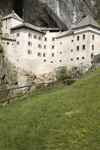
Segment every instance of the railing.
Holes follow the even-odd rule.
[[[48,90],[50,91],[54,89],[58,90],[59,88],[63,88],[63,86],[67,86],[69,83],[67,82],[74,82],[78,80],[79,79],[67,79],[65,80],[57,82],[45,83],[34,84],[25,86],[23,86],[14,88],[6,89],[0,91],[0,102],[5,102],[6,100],[8,104],[10,101],[11,100],[17,98],[22,97],[26,95],[30,95],[29,96],[32,94],[37,92],[42,93],[44,91],[48,91]]]
[[[63,86],[65,86],[69,85],[68,82],[74,82],[79,80],[77,79],[67,79],[62,81],[56,82],[58,81],[49,83],[43,83],[35,84],[24,86],[14,88],[6,89],[0,91],[0,102],[5,102],[6,100],[8,104],[12,98],[13,99],[25,96],[25,95],[29,95],[29,96],[34,93],[38,92],[40,93],[44,91],[48,91],[48,90],[50,91],[54,89],[58,90],[59,88],[63,88]],[[96,74],[88,78],[84,79],[79,79],[85,81],[84,84],[85,85],[87,85],[87,80],[96,76],[100,74],[100,73]]]

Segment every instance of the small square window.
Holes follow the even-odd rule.
[[[85,50],[85,45],[83,45],[83,50]]]
[[[44,45],[44,49],[46,49],[46,45]]]
[[[79,60],[79,57],[77,57],[77,60]]]
[[[29,33],[28,36],[30,38],[32,38],[32,34]]]
[[[19,37],[21,35],[18,33],[17,32],[16,37]]]
[[[55,41],[55,38],[53,36],[52,41]]]
[[[52,49],[54,49],[54,45],[52,45]]]
[[[53,61],[50,62],[53,63]]]
[[[73,59],[70,60],[73,61]]]
[[[62,42],[59,43],[62,45]]]
[[[18,40],[16,44],[19,45],[20,43]]]
[[[52,53],[52,57],[54,57],[54,53]]]
[[[85,57],[82,57],[82,59],[85,59]]]
[[[40,57],[41,57],[41,53],[36,54]]]
[[[70,51],[73,52],[73,50]]]
[[[46,57],[46,53],[43,53],[43,57]]]
[[[41,46],[39,43],[38,48],[42,48],[42,44]]]
[[[40,42],[42,39],[42,37],[39,37]]]
[[[62,54],[62,52],[59,53]]]
[[[44,41],[47,41],[47,38],[44,38]]]
[[[58,61],[61,62],[62,62],[62,60]]]
[[[31,46],[32,46],[32,42],[28,42],[28,45]]]
[[[28,54],[32,54],[32,51],[30,50],[27,51]]]
[[[77,46],[77,52],[79,50],[79,46]]]
[[[14,45],[14,43],[11,44]]]
[[[9,42],[7,42],[7,45],[9,45]]]
[[[4,28],[7,29],[7,26]]]
[[[94,50],[94,45],[92,45],[92,50]]]
[[[77,36],[77,41],[79,41],[79,36]]]
[[[70,41],[73,42],[73,40]]]
[[[38,36],[34,35],[34,39],[37,39],[37,37]]]
[[[92,35],[92,39],[94,40],[94,35]]]
[[[44,62],[46,62],[46,59],[44,59]]]
[[[83,34],[83,39],[85,39],[85,34]]]

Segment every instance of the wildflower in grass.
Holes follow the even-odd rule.
[[[87,147],[84,148],[87,149]]]
[[[82,136],[83,138],[83,133]]]
[[[84,133],[86,133],[86,130],[84,128]]]
[[[61,100],[58,101],[61,102]]]
[[[53,131],[53,129],[49,129],[52,131]]]
[[[93,129],[92,126],[91,129]]]

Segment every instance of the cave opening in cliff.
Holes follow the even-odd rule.
[[[22,19],[23,13],[23,4],[22,0],[15,0],[14,4],[14,8],[13,8],[17,15],[21,17]]]

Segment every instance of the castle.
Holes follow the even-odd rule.
[[[28,71],[32,70],[31,71],[36,74],[41,74],[48,73],[52,71],[56,68],[60,66],[66,66],[68,70],[75,66],[77,66],[83,63],[87,65],[91,66],[94,56],[100,54],[100,27],[98,23],[90,16],[89,15],[87,16],[74,27],[71,30],[62,32],[63,31],[59,28],[48,28],[38,27],[23,21],[13,10],[12,13],[2,18],[2,33],[0,33],[0,44],[4,47],[5,51],[5,56],[17,67],[27,70]]]

